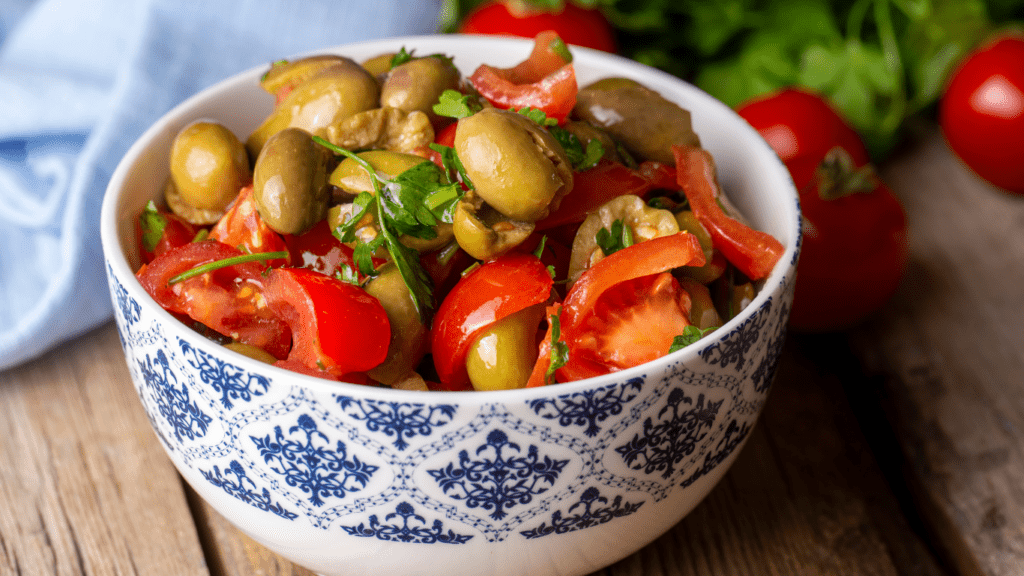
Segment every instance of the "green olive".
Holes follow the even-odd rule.
[[[369,72],[376,77],[383,77],[391,68],[391,64],[396,54],[392,52],[378,55],[365,60],[361,65]]]
[[[490,259],[506,252],[524,241],[535,229],[535,223],[505,219],[502,215],[473,196],[468,194],[456,205],[452,227],[455,238],[462,249],[471,256],[480,260]]]
[[[616,162],[622,163],[624,159],[620,156],[616,143],[607,132],[585,121],[573,120],[566,122],[563,128],[577,137],[585,149],[591,141],[595,141],[599,142],[603,150],[602,158]]]
[[[705,329],[722,325],[722,320],[715,306],[709,288],[698,281],[681,275],[677,279],[681,287],[689,294],[691,303],[689,313],[689,322],[701,329]]]
[[[523,388],[527,383],[538,356],[537,331],[544,314],[544,304],[540,303],[526,308],[500,320],[484,331],[471,346],[465,363],[474,389],[479,390],[499,390]]]
[[[259,214],[272,229],[283,234],[300,234],[308,230],[326,216],[330,192],[327,182],[327,163],[331,157],[327,149],[315,143],[309,133],[297,128],[287,128],[274,135],[267,141],[256,162],[254,173],[254,185],[253,194]]]
[[[426,353],[428,344],[428,329],[421,321],[412,297],[397,267],[391,264],[384,267],[366,286],[367,293],[376,298],[384,308],[391,326],[391,338],[386,359],[383,363],[367,372],[370,377],[389,386],[394,385],[409,377]]]
[[[457,89],[461,79],[459,71],[455,68],[450,59],[436,56],[413,59],[391,69],[383,83],[380,99],[381,106],[397,108],[408,112],[419,111],[426,113],[436,128],[440,119],[433,111],[433,105],[438,102],[441,93],[448,89]]]
[[[573,187],[573,174],[571,165],[562,147],[547,131],[521,114],[494,108],[486,108],[459,121],[455,136],[455,149],[480,198],[499,212],[511,219],[532,222],[542,219],[558,206],[561,200]]]
[[[216,223],[223,217],[225,210],[202,210],[190,205],[183,200],[172,178],[168,177],[165,182],[164,195],[165,202],[171,211],[191,224],[200,225],[208,225]]]
[[[187,126],[178,133],[172,143],[170,155],[170,174],[181,202],[200,211],[222,212],[237,195],[239,191],[250,180],[249,163],[244,146],[230,130],[221,124],[210,121],[198,121]]]
[[[240,342],[231,342],[224,344],[224,347],[232,350],[255,360],[269,364],[274,364],[278,359],[264,350],[256,346]]]
[[[276,96],[282,89],[293,88],[310,78],[320,71],[342,61],[342,57],[334,55],[318,55],[291,61],[285,61],[275,62],[261,79],[260,84],[265,91]]]
[[[575,282],[583,272],[605,257],[603,250],[597,243],[596,236],[602,228],[611,230],[616,220],[623,222],[623,226],[629,228],[634,243],[672,234],[679,232],[679,226],[674,215],[669,211],[648,206],[640,197],[633,195],[622,195],[607,202],[597,210],[588,215],[577,231],[571,251],[568,275],[570,282]]]
[[[434,141],[435,135],[433,127],[427,115],[420,111],[407,112],[396,108],[377,108],[356,113],[339,122],[327,126],[322,132],[325,138],[334,145],[350,150],[383,149],[404,152],[409,152],[425,148]]]
[[[724,269],[719,263],[713,260],[714,250],[710,234],[691,211],[685,210],[674,214],[681,230],[689,232],[697,237],[705,257],[705,264],[701,266],[687,266],[679,269],[679,275],[689,277],[701,283],[706,284],[715,280],[723,273]]]
[[[350,59],[344,58],[339,62],[320,70],[307,80],[295,86],[256,130],[247,138],[246,147],[252,156],[257,156],[268,138],[287,127],[301,128],[312,134],[316,134],[321,130],[356,113],[378,107],[380,85],[370,73]]]
[[[700,146],[699,137],[693,132],[690,112],[652,90],[635,81],[622,78],[606,78],[598,81],[579,90],[573,116],[605,129],[615,139],[623,144],[628,151],[643,160],[653,160],[669,164],[675,164],[671,148],[672,144]]]

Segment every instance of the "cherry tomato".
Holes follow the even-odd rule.
[[[798,191],[809,184],[818,165],[829,150],[836,146],[844,147],[859,168],[871,161],[868,152],[858,134],[826,101],[816,94],[797,88],[786,88],[749,101],[737,107],[737,113],[761,134],[789,169]]]
[[[662,272],[683,266],[700,266],[704,264],[704,254],[696,237],[688,233],[678,233],[641,242],[615,252],[599,261],[583,273],[567,294],[560,318],[561,329],[569,348],[569,361],[556,373],[560,382],[589,377],[637,365],[667,354],[673,338],[681,334],[688,322],[689,298],[670,274],[661,277]]]
[[[550,297],[553,280],[542,262],[532,254],[510,252],[484,264],[460,280],[437,309],[431,333],[431,346],[435,367],[441,384],[451,389],[463,389],[469,381],[466,366],[466,357],[471,346],[481,332],[499,320],[535,304],[545,302]]]
[[[306,268],[328,276],[333,276],[345,265],[350,266],[354,272],[358,272],[358,267],[354,264],[353,254],[354,250],[336,238],[331,232],[328,220],[324,219],[308,231],[300,235],[283,235],[284,241],[290,254],[290,260],[293,266]]]
[[[158,256],[174,248],[191,242],[201,229],[170,212],[159,210],[155,214],[148,213],[136,221],[136,230],[142,261],[148,263]],[[146,244],[143,240],[143,235],[150,232],[157,232],[161,235],[151,250],[147,250]],[[162,231],[150,227],[155,225],[162,226]]]
[[[675,156],[678,181],[683,190],[696,217],[711,235],[714,246],[723,252],[726,258],[750,279],[757,280],[769,275],[785,249],[779,241],[767,233],[753,229],[725,214],[717,200],[719,192],[712,157],[707,151],[699,148],[674,145],[672,149]]]
[[[1024,36],[1017,34],[1004,34],[986,42],[967,57],[951,77],[941,101],[939,119],[943,134],[953,152],[976,174],[994,185],[1014,193],[1024,194]]]
[[[225,213],[210,231],[210,238],[245,250],[252,253],[283,251],[287,249],[283,238],[266,224],[259,215],[253,194],[253,186],[245,186]],[[285,259],[269,262],[274,267],[288,264]]]
[[[567,0],[560,9],[551,11],[527,6],[525,2],[493,0],[482,4],[465,16],[458,29],[460,33],[475,34],[508,35],[532,38],[542,31],[553,30],[567,43],[609,52],[616,52],[615,31],[608,20],[599,10],[580,7]]]
[[[292,332],[264,303],[262,291],[266,263],[250,262],[219,269],[172,285],[167,282],[175,276],[200,265],[243,254],[238,249],[214,240],[204,240],[183,245],[165,252],[140,269],[137,276],[142,287],[163,307],[173,313],[187,316],[217,332],[241,342],[262,348],[279,359],[287,356]]]
[[[385,310],[378,300],[358,287],[304,268],[274,268],[269,275],[265,294],[267,305],[292,329],[293,343],[287,358],[288,363],[297,362],[311,370],[318,370],[343,379],[346,374],[363,372],[380,364],[386,357],[391,335],[390,325]]]
[[[826,159],[812,183],[799,192],[804,226],[801,253],[798,264],[796,290],[789,324],[795,331],[820,332],[847,329],[862,321],[883,306],[897,288],[907,262],[907,223],[903,207],[884,183],[876,178],[850,178],[851,162],[834,151]]]
[[[542,110],[548,117],[563,121],[575,105],[578,89],[573,64],[559,48],[565,46],[554,32],[541,32],[535,39],[535,45],[528,59],[511,68],[496,68],[485,64],[478,67],[469,79],[474,88],[487,100],[496,107],[504,109],[529,107]]]

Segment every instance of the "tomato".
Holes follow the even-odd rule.
[[[431,332],[431,347],[435,367],[441,384],[449,388],[463,389],[469,381],[465,363],[470,347],[481,332],[499,320],[535,304],[545,302],[550,297],[553,281],[543,263],[535,255],[518,252],[510,252],[484,264],[460,280],[437,309]]]
[[[174,248],[191,242],[196,236],[200,228],[169,212],[157,210],[155,213],[147,211],[136,223],[136,229],[142,261],[148,263],[158,256]],[[151,250],[146,250],[146,244],[143,240],[143,235],[150,232],[157,232],[161,235]],[[162,225],[162,230],[158,229]]]
[[[259,215],[253,194],[253,189],[251,185],[243,188],[226,212],[210,231],[210,238],[252,253],[283,251],[287,249],[283,238],[267,224]],[[269,263],[274,267],[287,264],[286,260],[276,260]]]
[[[700,266],[704,264],[704,254],[696,237],[687,232],[641,242],[612,253],[584,272],[567,294],[560,319],[562,331],[569,348],[569,362],[557,372],[559,381],[575,380],[637,365],[667,354],[673,338],[679,335],[688,323],[689,297],[670,274],[663,276],[666,271],[683,266]]]
[[[353,249],[336,238],[332,233],[327,219],[323,219],[308,231],[300,235],[284,235],[283,240],[290,254],[290,260],[293,266],[309,269],[328,276],[333,276],[345,265],[350,266],[354,272],[359,271],[353,260]]]
[[[502,109],[530,107],[544,111],[548,117],[563,121],[575,105],[578,88],[571,58],[566,59],[557,46],[565,47],[554,32],[541,32],[535,39],[535,46],[527,60],[511,68],[498,68],[483,64],[468,79],[475,89],[494,106]]]
[[[939,121],[944,136],[953,152],[977,175],[998,187],[1017,194],[1024,194],[1024,35],[1014,33],[994,37],[967,56],[950,79],[940,103]]]
[[[644,162],[635,171],[618,162],[603,161],[596,166],[574,174],[572,190],[561,202],[558,208],[545,218],[537,222],[536,229],[541,231],[571,223],[580,223],[592,212],[610,200],[621,195],[631,194],[643,198],[654,189],[677,189],[675,168],[657,162]]]
[[[241,342],[261,348],[278,358],[287,356],[291,335],[289,327],[267,308],[262,297],[265,263],[250,262],[223,268],[171,285],[167,282],[176,275],[203,264],[241,255],[238,249],[214,240],[186,244],[163,253],[138,271],[137,277],[143,288],[163,307],[173,313],[185,315],[217,332]]]
[[[713,160],[707,151],[699,148],[673,145],[672,149],[676,159],[678,180],[694,214],[712,237],[713,245],[723,253],[727,259],[750,279],[757,280],[769,275],[785,249],[780,242],[767,233],[753,229],[725,214],[717,200],[719,192]]]
[[[761,134],[789,169],[798,191],[809,184],[819,163],[833,147],[840,146],[848,152],[857,167],[867,164],[871,159],[858,133],[819,95],[797,88],[786,88],[749,101],[737,107],[737,113]]]
[[[472,34],[508,35],[532,38],[542,31],[553,30],[568,43],[609,52],[616,52],[616,45],[614,30],[608,20],[599,10],[580,7],[569,1],[564,2],[561,8],[551,11],[527,6],[525,2],[493,0],[482,4],[470,12],[459,25],[458,32]]]
[[[795,330],[809,332],[835,331],[850,328],[881,308],[897,288],[906,266],[908,250],[906,217],[903,207],[883,182],[875,178],[859,180],[868,184],[862,188],[843,186],[851,168],[849,160],[841,158],[841,153],[831,153],[812,183],[799,192],[804,228],[800,258],[798,262],[796,290],[789,325]]]
[[[391,335],[390,324],[383,306],[361,288],[304,268],[275,268],[270,271],[265,292],[267,304],[291,329],[293,336],[292,348],[286,359],[288,363],[298,362],[310,370],[318,370],[337,377],[368,370],[380,364],[386,357]]]

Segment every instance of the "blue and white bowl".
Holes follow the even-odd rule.
[[[261,364],[207,340],[161,309],[143,290],[133,274],[140,264],[132,223],[148,200],[158,198],[168,171],[168,148],[178,129],[199,118],[216,118],[244,138],[271,111],[272,99],[257,86],[263,69],[252,70],[220,83],[181,104],[148,130],[126,155],[111,180],[102,209],[102,240],[119,332],[134,385],[156,433],[179,472],[203,499],[258,543],[322,575],[401,574],[577,575],[590,573],[634,553],[671,528],[706,496],[731,465],[755,424],[771,387],[787,324],[799,247],[800,221],[797,196],[786,169],[757,133],[727,107],[677,78],[612,55],[574,47],[576,72],[581,85],[605,76],[634,77],[692,112],[695,129],[715,158],[723,188],[754,225],[781,240],[787,252],[749,307],[705,340],[656,361],[604,377],[536,389],[494,392],[427,393],[332,383]],[[447,53],[467,76],[481,63],[509,67],[528,56],[531,41],[488,37],[407,37],[324,49],[360,60],[404,47],[423,53]]]

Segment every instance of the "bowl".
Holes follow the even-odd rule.
[[[116,321],[133,384],[155,432],[180,474],[206,502],[251,538],[275,552],[321,575],[408,574],[585,575],[634,553],[671,528],[706,496],[733,463],[765,404],[785,336],[799,248],[800,220],[797,196],[785,167],[759,135],[729,108],[681,80],[624,58],[574,47],[576,72],[581,85],[604,76],[624,76],[638,80],[691,111],[695,129],[715,158],[724,190],[754,225],[782,241],[786,252],[749,307],[707,338],[653,362],[602,377],[533,389],[487,392],[417,392],[329,382],[259,363],[207,340],[160,308],[143,290],[133,274],[140,264],[133,222],[148,200],[159,198],[167,174],[169,146],[178,129],[199,118],[215,118],[244,138],[271,111],[272,99],[257,86],[264,67],[239,74],[192,97],[161,118],[131,148],[112,176],[102,207],[102,241]],[[321,50],[361,60],[404,47],[422,54],[446,53],[467,76],[481,63],[508,67],[528,57],[531,40],[465,36],[424,36],[360,43]]]

